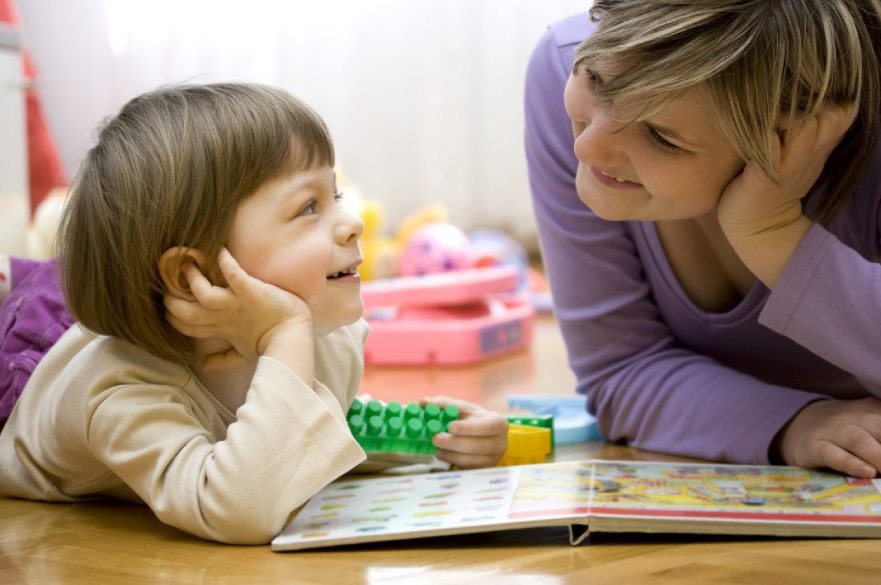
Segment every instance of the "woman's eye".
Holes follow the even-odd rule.
[[[591,69],[585,66],[584,70],[584,74],[591,84],[598,86],[603,85],[597,74]]]
[[[648,132],[650,138],[659,148],[672,153],[678,153],[684,150],[680,147],[671,143],[662,136],[653,128],[649,127]]]

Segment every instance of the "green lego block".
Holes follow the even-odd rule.
[[[419,455],[432,455],[436,452],[431,440],[436,433],[448,431],[449,423],[459,418],[459,409],[452,405],[441,406],[435,403],[428,403],[424,408],[414,401],[404,406],[395,401],[384,404],[377,399],[366,402],[355,400],[350,407],[346,418],[350,429],[354,437],[365,451],[370,452],[397,453]]]
[[[543,428],[549,429],[550,433],[551,452],[553,452],[555,444],[554,437],[554,416],[549,414],[547,415],[538,415],[524,416],[512,415],[506,417],[509,424]]]

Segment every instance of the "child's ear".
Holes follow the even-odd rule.
[[[200,250],[182,246],[178,246],[167,249],[159,258],[159,272],[167,294],[189,300],[195,300],[183,268],[189,264],[194,264],[204,275],[208,267],[207,258]]]

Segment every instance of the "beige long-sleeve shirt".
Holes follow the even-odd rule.
[[[74,501],[103,495],[147,503],[161,521],[206,539],[232,543],[266,543],[280,531],[292,513],[321,488],[362,461],[366,456],[347,428],[344,413],[355,396],[362,374],[362,351],[367,325],[361,321],[316,340],[316,380],[309,385],[273,358],[260,357],[245,403],[234,414],[221,404],[186,367],[160,359],[124,341],[91,334],[74,325],[39,363],[0,435],[0,495],[47,501]]]

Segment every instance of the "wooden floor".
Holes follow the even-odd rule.
[[[355,583],[444,584],[625,584],[747,583],[751,585],[780,584],[881,583],[881,540],[794,540],[684,536],[596,535],[586,545],[570,547],[566,529],[547,529],[429,539],[312,552],[272,553],[269,547],[235,547],[203,542],[159,523],[146,507],[121,503],[47,504],[0,499],[0,585],[78,583],[96,585],[175,583],[187,584],[262,583],[347,584]],[[407,399],[443,393],[481,402],[503,410],[507,393],[568,394],[574,381],[565,364],[565,353],[554,323],[545,318],[538,323],[532,350],[472,368],[436,369],[371,369],[365,379],[364,390],[381,399]],[[561,449],[560,458],[673,459],[613,445],[594,443]]]

